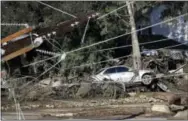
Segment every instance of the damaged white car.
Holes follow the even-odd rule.
[[[136,72],[132,69],[128,67],[124,66],[115,66],[107,68],[101,70],[95,75],[94,75],[91,77],[93,81],[103,81],[110,80],[120,82],[130,83],[131,82],[140,82],[144,84],[145,85],[149,85],[153,82],[155,75],[154,71],[150,70],[140,70],[137,72],[139,74],[136,74]]]

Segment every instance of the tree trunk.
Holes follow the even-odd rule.
[[[130,4],[129,1],[126,1],[127,6],[129,15],[130,17],[130,22],[132,34],[131,33],[132,41],[133,56],[133,63],[134,69],[139,70],[137,69],[141,69],[141,57],[139,45],[137,34],[138,33],[134,31],[136,31],[136,27],[134,18],[134,14]]]

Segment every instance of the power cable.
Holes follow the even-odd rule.
[[[77,49],[72,51],[66,52],[66,54],[72,53],[83,49],[91,47],[97,45],[101,44],[105,42],[107,42],[114,39],[114,38],[118,38],[118,37],[127,35],[128,34],[133,33],[131,32],[126,34],[125,34],[112,38],[106,40],[101,42],[96,43],[83,47]],[[145,27],[135,31],[135,32],[140,31],[146,29],[150,27],[156,26],[161,24],[164,23],[171,21],[175,19],[179,19],[177,18],[182,17],[188,14],[188,13],[184,14],[183,14],[179,16],[166,20],[152,25],[147,27]],[[55,64],[40,75],[36,78],[36,79],[48,72],[50,70],[62,61],[61,59],[60,61],[59,61]],[[182,44],[174,45],[169,47],[174,47],[179,46],[183,44],[185,43],[182,43]],[[125,57],[131,56],[132,55],[129,55]],[[96,63],[100,63],[102,62],[98,62]],[[105,60],[108,61],[110,60]],[[101,61],[104,62],[106,61]],[[167,48],[166,46],[165,48]],[[83,66],[82,64],[81,66]],[[92,64],[93,66],[93,63]]]
[[[111,38],[103,41],[92,44],[84,47],[81,47],[77,49],[67,52],[65,53],[68,54],[78,51],[91,47],[97,45],[110,41],[118,38],[132,33],[135,32],[141,31],[149,28],[155,26],[165,23],[171,21],[175,19],[177,19],[184,16],[188,14],[188,13],[184,14],[183,14],[179,16],[166,20],[163,21],[149,26],[139,29],[135,31],[134,31],[124,34],[114,37]],[[50,70],[62,61],[63,60],[59,60],[58,62],[44,72],[40,75],[37,77],[37,78],[48,72]]]
[[[59,47],[62,51],[61,45],[58,43],[59,42],[54,39],[52,39],[58,46],[56,47],[60,46]]]
[[[112,10],[112,11],[107,13],[107,14],[102,15],[96,19],[98,20],[102,19],[110,14],[111,14],[117,11],[118,10],[119,10],[127,6],[126,4],[122,6],[121,6],[116,9]],[[131,3],[133,3],[132,1]]]
[[[128,55],[116,58],[106,60],[93,63],[84,64],[79,66],[75,66],[71,68],[67,68],[65,69],[70,69],[82,67],[87,66],[99,64],[106,62],[112,61],[112,60],[124,58],[132,56],[132,54],[130,54]],[[162,48],[156,49],[151,49],[154,50],[159,50],[168,48],[172,48],[183,45],[188,42],[183,42],[185,43],[181,43],[176,45],[167,46]],[[144,52],[141,52],[142,55]]]
[[[89,18],[86,25],[83,36],[82,37],[81,43],[83,44],[85,39],[85,37],[88,27],[90,20],[90,16]]]
[[[28,24],[26,23],[1,23],[1,26],[21,26],[28,27]]]
[[[39,63],[49,60],[51,60],[51,59],[59,57],[61,55],[57,55],[55,56],[41,60],[27,65],[21,66],[24,67],[31,66],[36,64]]]
[[[87,52],[92,53],[97,52],[101,51],[99,52],[104,51],[111,50],[123,48],[127,48],[132,46],[132,44],[128,45],[127,45],[115,47],[102,49],[94,51],[89,52],[91,51],[85,52],[82,53],[89,53]],[[139,46],[144,45],[155,43],[159,42],[166,41],[173,39],[177,39],[175,38],[167,38],[163,39],[152,41],[140,43]],[[179,38],[178,36],[177,38]]]
[[[104,84],[109,83],[122,83],[120,84],[124,83],[126,83],[120,80],[121,81],[105,81],[97,80],[99,81],[95,80],[97,81],[86,82],[82,82],[78,83],[80,82],[70,83],[72,84],[68,83],[63,83],[61,86],[75,85],[86,84],[92,84],[90,83],[94,84],[97,83],[95,84],[99,83],[100,85],[100,83]],[[155,76],[157,77],[150,78],[151,80],[156,79],[162,78],[175,77],[180,76],[187,75],[188,73],[175,73],[175,74],[161,75],[163,76],[159,75]],[[141,82],[146,79],[138,79],[135,81],[140,82]],[[35,88],[31,88],[31,90],[33,89]]]
[[[113,61],[111,60],[117,59],[124,58],[132,56],[132,54],[131,54],[129,55],[128,55],[116,58],[106,60],[94,63],[90,63],[81,65],[79,66],[75,66],[71,68],[66,68],[62,70],[70,69],[77,68],[78,68],[90,65],[94,65],[99,64],[106,62]],[[40,77],[49,71],[54,67],[59,64],[62,60],[60,60],[52,66],[37,77],[29,82],[28,84],[32,83],[32,82]],[[182,45],[185,43],[181,43],[181,44],[169,46],[167,46],[163,48],[156,49],[154,50],[158,50],[166,48],[170,48]],[[141,53],[143,53],[142,51]]]
[[[57,49],[61,52],[62,52],[61,48],[58,47],[54,44],[49,41],[49,39],[45,38],[45,40]]]
[[[62,85],[66,86],[76,84],[74,85],[87,84],[93,83],[91,84],[96,83],[105,83],[103,84],[108,83],[122,83],[122,81],[91,81],[93,82],[88,82],[74,83],[69,84],[71,83],[63,83]],[[188,73],[178,73],[174,74],[172,76],[172,74],[160,76],[158,76],[151,78],[152,80],[155,79],[163,78],[170,77],[174,77],[178,76],[187,75]],[[136,81],[142,81],[145,79],[139,79]]]
[[[127,33],[119,35],[118,36],[107,39],[106,40],[91,44],[87,46],[81,47],[77,49],[70,51],[66,52],[67,54],[82,50],[88,48],[98,45],[105,43],[118,38],[131,34],[135,32],[138,32],[152,27],[162,24],[166,23],[170,21],[178,19],[178,18],[186,16],[188,13],[184,13],[186,14],[183,14],[179,16],[171,18],[172,19],[165,20],[161,22],[155,24],[149,25],[151,26],[144,27],[140,29],[138,29],[135,31],[134,31]]]
[[[51,8],[62,13],[70,16],[74,18],[78,18],[76,16],[67,12],[61,10],[52,6],[40,1],[36,1],[36,2],[40,2],[39,3]]]
[[[22,88],[23,88],[36,80],[43,75],[49,71],[61,62],[63,60],[59,60],[59,61],[46,70],[41,74],[37,77],[26,84],[27,85],[22,86]]]

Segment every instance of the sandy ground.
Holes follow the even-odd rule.
[[[134,97],[115,99],[88,99],[66,100],[51,100],[41,101],[31,102],[27,102],[20,104],[24,115],[25,119],[36,119],[40,120],[51,119],[104,119],[110,119],[108,120],[115,119],[119,119],[123,120],[128,119],[141,119],[164,120],[172,116],[172,114],[165,114],[153,112],[151,112],[151,106],[154,104],[162,104],[167,103],[160,100],[153,99],[148,97],[144,95],[139,95],[141,96]],[[2,118],[5,119],[11,120],[12,119],[18,119],[14,104],[12,105],[8,104],[10,105],[4,103],[2,113]]]
[[[151,104],[139,104],[133,105],[128,104],[126,105],[116,105],[104,106],[89,108],[63,108],[59,109],[55,108],[55,109],[50,108],[46,108],[30,110],[22,110],[24,115],[25,119],[31,120],[32,118],[33,120],[36,119],[40,120],[47,119],[98,119],[104,120],[108,119],[110,120],[113,119],[122,119],[120,120],[129,119],[153,119],[157,119],[157,118],[161,120],[164,119],[166,119],[172,115],[167,114],[155,113],[149,111],[150,105]],[[16,119],[17,119],[17,115],[15,111],[3,111],[2,114],[3,119],[11,120]]]

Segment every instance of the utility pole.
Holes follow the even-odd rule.
[[[128,2],[130,1],[126,1],[127,6],[129,15],[130,17],[130,21],[131,29],[132,35],[131,33],[132,42],[133,58],[133,63],[134,69],[139,70],[137,69],[141,69],[141,57],[139,45],[137,34],[138,33],[134,31],[136,31],[136,27],[134,17],[133,6],[130,6],[132,5]]]

